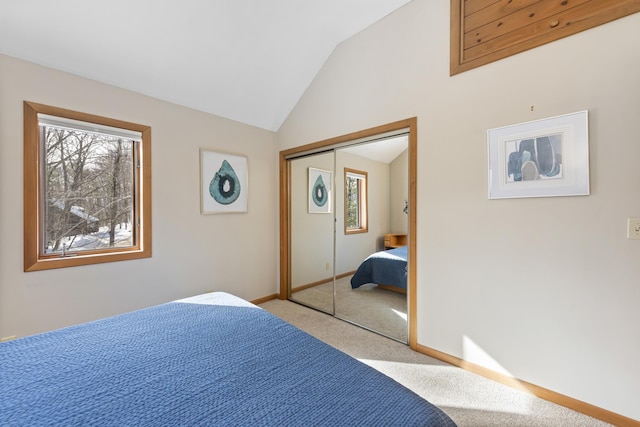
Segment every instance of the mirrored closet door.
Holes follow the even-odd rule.
[[[336,247],[335,316],[406,343],[408,339],[407,312],[407,284],[408,188],[408,139],[406,135],[347,147],[336,150]],[[394,243],[388,242],[391,235],[398,237]]]
[[[281,167],[286,169],[287,178],[283,192],[287,199],[285,215],[287,258],[284,282],[288,299],[332,315],[403,343],[409,343],[408,309],[409,287],[409,242],[411,186],[409,136],[407,129],[356,140],[344,141],[332,146],[325,146],[281,158]]]
[[[330,314],[334,314],[334,209],[333,191],[334,151],[294,159],[290,161],[290,179],[289,186],[290,202],[289,207],[290,219],[290,299],[297,302]]]

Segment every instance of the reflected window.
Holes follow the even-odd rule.
[[[367,172],[346,168],[344,169],[345,175],[345,234],[363,233],[368,231],[368,200],[367,202],[368,190],[367,179],[368,175]]]

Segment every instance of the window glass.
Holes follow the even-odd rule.
[[[367,222],[367,172],[358,171],[345,168],[345,234],[365,232],[368,231]]]
[[[41,250],[43,254],[74,252],[119,247],[132,247],[136,243],[132,225],[136,215],[133,209],[134,193],[134,153],[135,141],[102,133],[85,131],[80,129],[57,127],[41,123],[44,172],[42,176],[44,192],[43,207],[45,211],[42,216],[43,246]]]

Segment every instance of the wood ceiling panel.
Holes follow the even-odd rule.
[[[452,75],[486,64],[594,27],[640,11],[640,0],[451,0],[451,56],[450,71]]]

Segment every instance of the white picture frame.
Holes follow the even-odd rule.
[[[587,110],[513,125],[487,130],[488,158],[488,199],[568,196],[589,195],[589,158],[588,113]]]
[[[309,167],[308,170],[308,209],[309,213],[331,213],[332,197],[332,172],[330,171]]]
[[[247,212],[248,206],[248,162],[246,156],[218,152],[200,148],[201,210],[201,214],[242,213]]]

